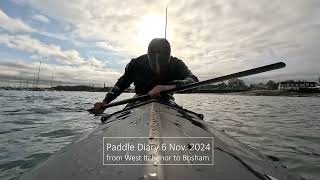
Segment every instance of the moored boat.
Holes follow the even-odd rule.
[[[222,132],[206,124],[202,115],[190,111],[173,104],[169,104],[155,100],[149,100],[131,106],[107,116],[103,117],[101,125],[74,142],[59,151],[43,163],[21,177],[22,180],[30,179],[35,180],[40,179],[44,179],[48,180],[53,179],[89,179],[93,180],[98,179],[193,179],[248,180],[296,180],[301,178],[289,174],[287,170],[259,153]],[[137,158],[135,160],[117,159],[107,158],[112,156],[117,157],[122,157],[122,152],[125,155],[134,155],[134,157],[163,157],[145,159],[141,161]],[[165,147],[164,144],[167,145],[186,147],[189,149],[182,150],[175,149],[171,151],[167,150],[160,151],[158,148]],[[172,157],[174,156],[186,157],[185,160],[177,162],[175,159],[165,159],[165,157]],[[204,147],[193,150],[191,145],[196,143],[208,145]],[[141,147],[136,146],[138,143]]]

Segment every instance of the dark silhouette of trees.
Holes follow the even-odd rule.
[[[271,80],[269,80],[266,85],[267,85],[268,90],[274,90],[278,88],[277,84],[273,81]]]
[[[241,90],[246,89],[248,88],[244,81],[240,79],[230,79],[228,82],[228,86],[230,89]]]

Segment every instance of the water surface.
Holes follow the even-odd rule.
[[[175,95],[177,102],[188,109],[205,115],[205,121],[253,148],[266,155],[277,157],[283,165],[287,166],[290,171],[310,180],[320,179],[320,123],[320,98],[314,97],[282,97],[260,96],[223,95],[213,94],[185,94],[183,95]],[[100,118],[88,114],[85,110],[91,107],[92,103],[103,99],[105,93],[95,92],[53,92],[8,91],[0,90],[0,179],[13,179],[45,160],[51,155],[100,123]],[[121,110],[123,106],[107,109],[107,113]],[[118,100],[130,97],[134,94],[122,94]]]

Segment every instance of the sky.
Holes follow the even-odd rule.
[[[275,81],[288,80],[305,80],[316,81],[320,75],[320,0],[258,0],[200,0],[157,0],[153,1],[143,0],[94,0],[0,0],[0,84],[5,85],[20,81],[31,83],[36,78],[41,60],[40,83],[49,85],[52,78],[54,85],[79,85],[112,86],[123,73],[126,65],[131,59],[146,53],[148,44],[152,38],[164,37],[165,17],[165,9],[168,5],[168,19],[167,38],[171,44],[172,50],[172,55],[183,60],[194,74],[203,80],[281,61],[287,63],[287,68],[245,78],[246,82],[265,82],[270,79]]]

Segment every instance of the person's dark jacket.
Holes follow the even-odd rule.
[[[133,81],[135,88],[136,94],[142,95],[147,93],[151,90],[157,85],[173,85],[180,86],[194,82],[198,82],[198,78],[194,75],[192,73],[188,68],[183,61],[175,57],[171,57],[168,67],[166,71],[161,73],[161,78],[157,78],[152,72],[149,63],[148,57],[146,54],[131,60],[129,64],[125,67],[125,73],[120,77],[115,85],[107,94],[104,101],[108,103],[115,99],[118,96],[126,89],[127,89]]]

